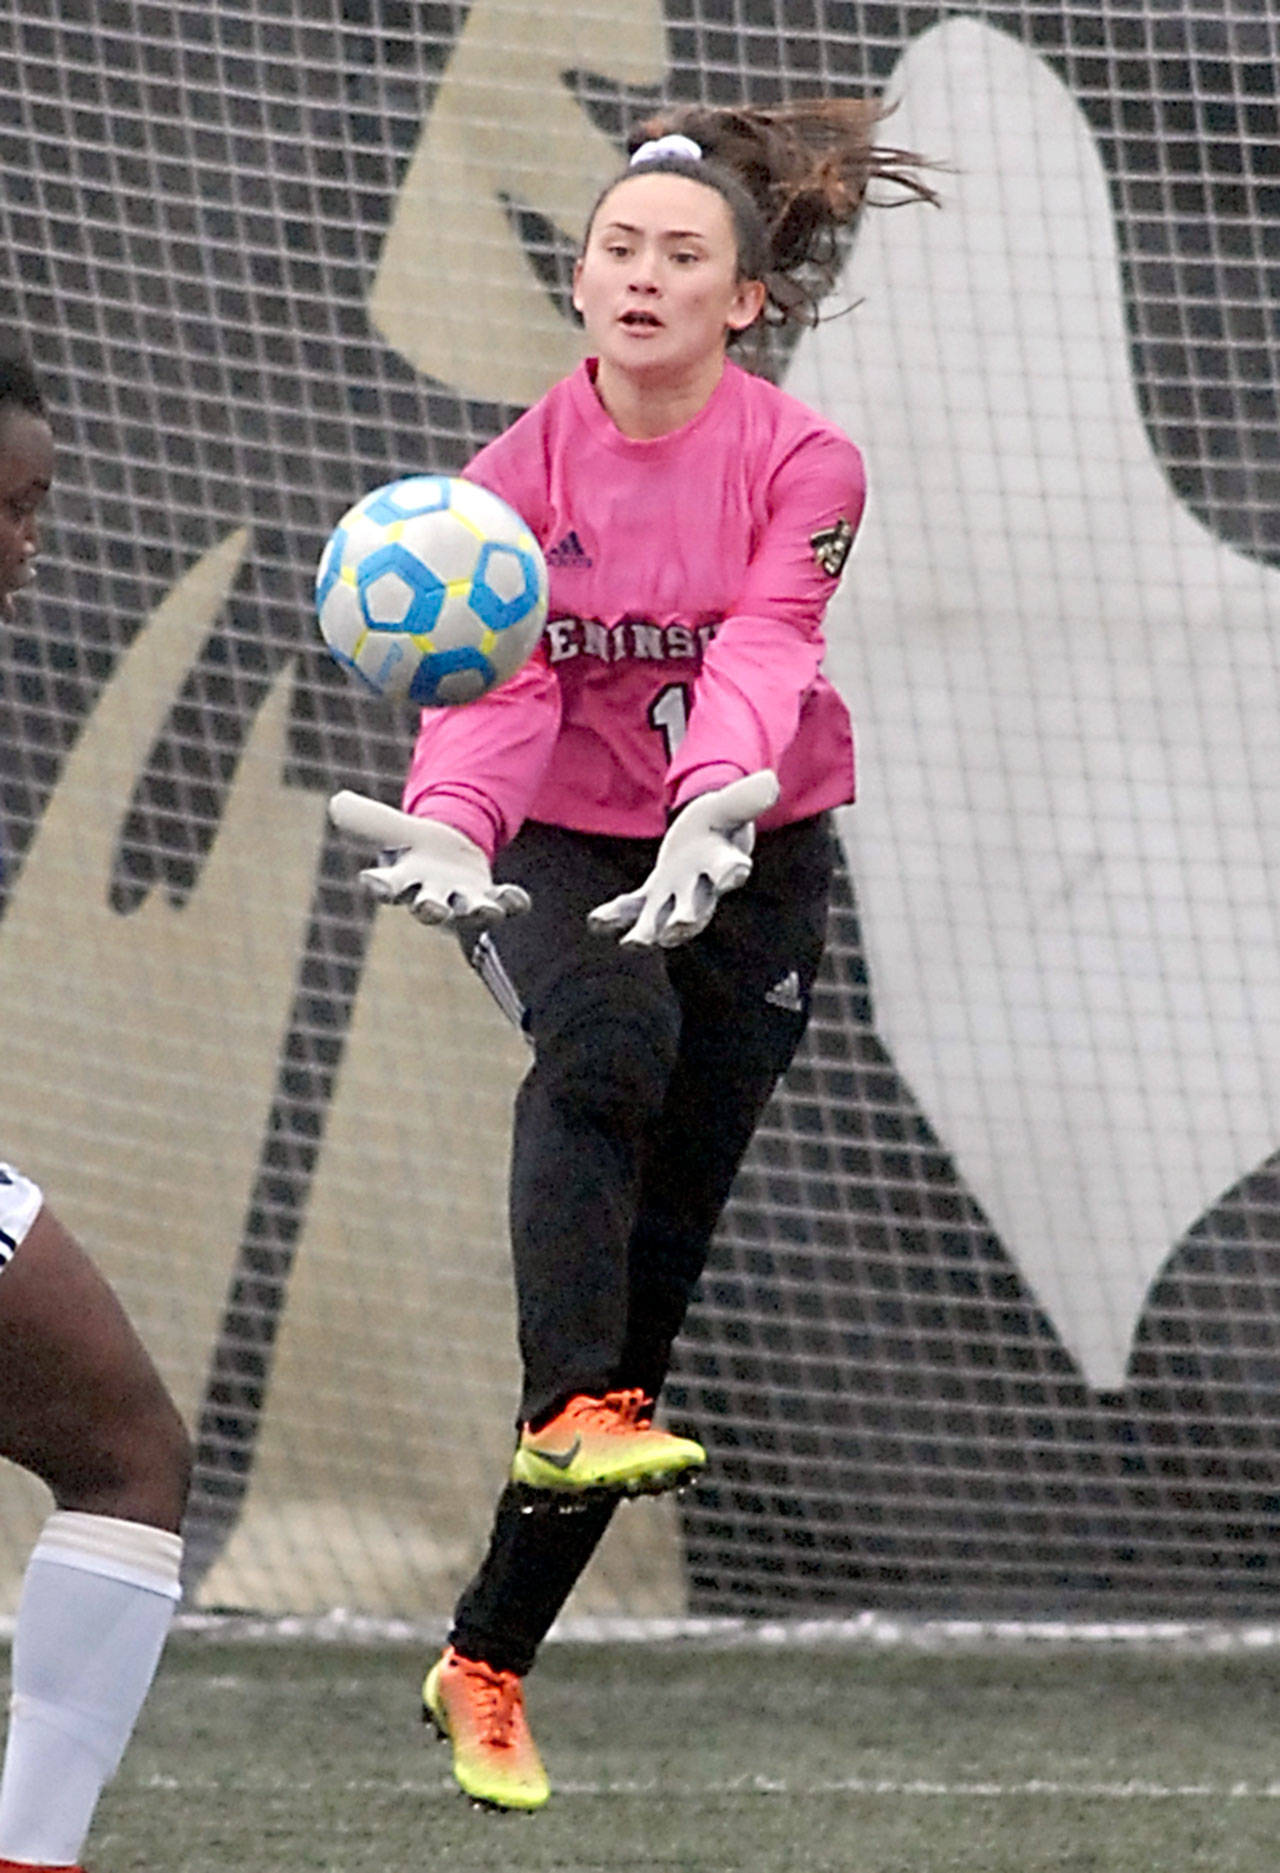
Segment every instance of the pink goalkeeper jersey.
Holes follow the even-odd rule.
[[[763,767],[777,771],[782,795],[761,826],[783,825],[854,798],[853,736],[847,709],[821,673],[824,614],[863,512],[866,484],[860,453],[835,427],[772,385],[729,362],[707,405],[683,428],[654,440],[630,440],[618,430],[596,397],[590,359],[474,458],[465,475],[500,495],[524,517],[545,551],[550,577],[549,619],[537,652],[515,677],[477,702],[455,709],[424,710],[404,794],[405,809],[453,825],[493,856],[527,818],[589,832],[642,837],[661,835],[671,806]]]

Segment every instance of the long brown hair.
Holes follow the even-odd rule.
[[[0,413],[10,407],[17,407],[44,419],[47,414],[44,398],[31,361],[27,353],[6,338],[0,341]]]
[[[921,172],[933,166],[915,153],[875,141],[876,130],[888,112],[878,99],[808,99],[771,108],[682,105],[660,110],[637,126],[628,143],[633,154],[644,142],[673,133],[691,137],[703,151],[702,161],[664,153],[651,166],[706,182],[724,196],[733,214],[742,276],[763,279],[768,294],[766,316],[773,323],[815,324],[821,299],[833,284],[842,262],[841,233],[855,222],[865,204],[888,206],[910,201],[938,202],[938,196]]]

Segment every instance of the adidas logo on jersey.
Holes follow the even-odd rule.
[[[766,993],[764,998],[766,1003],[789,1013],[803,1013],[803,1004],[798,973],[794,969],[784,974]]]
[[[586,569],[593,565],[593,559],[585,551],[575,530],[571,529],[561,540],[547,550],[545,557],[548,565],[564,569]]]

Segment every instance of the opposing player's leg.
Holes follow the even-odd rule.
[[[0,1172],[0,1247],[8,1257],[0,1273],[0,1453],[43,1479],[56,1503],[41,1532],[24,1578],[13,1643],[11,1714],[0,1786],[0,1866],[69,1867],[77,1862],[102,1788],[116,1769],[151,1682],[179,1594],[180,1524],[189,1475],[188,1436],[157,1372],[110,1287],[29,1183],[7,1169]]]

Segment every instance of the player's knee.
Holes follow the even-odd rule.
[[[146,1505],[147,1513],[136,1518],[178,1527],[190,1492],[194,1449],[188,1430],[169,1394],[161,1387],[133,1434],[132,1466],[134,1491]]]
[[[147,1431],[144,1467],[167,1510],[166,1519],[172,1519],[176,1527],[185,1509],[190,1491],[194,1460],[194,1448],[190,1434],[175,1404],[166,1392],[162,1392]]]
[[[176,1407],[158,1379],[142,1397],[134,1398],[113,1417],[94,1424],[70,1451],[39,1466],[61,1508],[78,1509],[177,1530],[190,1489],[193,1456],[190,1436]]]
[[[556,1097],[584,1120],[612,1126],[648,1125],[661,1109],[676,1057],[678,1033],[674,1024],[646,1013],[630,1014],[604,1009],[594,1019],[561,1036],[553,1046],[539,1055],[539,1070],[547,1074]]]

